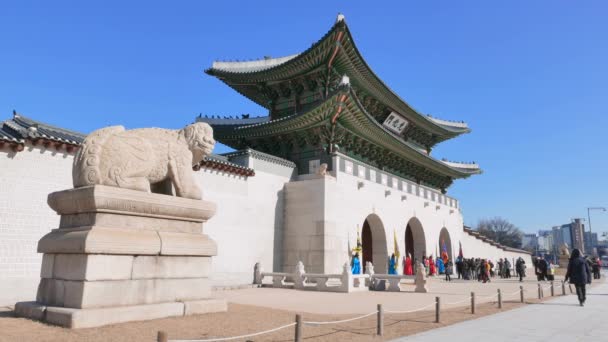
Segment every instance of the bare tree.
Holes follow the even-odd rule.
[[[478,222],[476,230],[481,234],[505,246],[516,248],[521,248],[522,240],[522,231],[517,227],[505,219],[498,217],[490,219],[482,219]]]

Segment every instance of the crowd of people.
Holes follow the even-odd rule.
[[[526,270],[527,266],[523,258],[519,257],[515,262],[514,266],[508,258],[501,258],[495,262],[489,259],[477,258],[464,258],[459,255],[454,263],[447,257],[447,253],[443,253],[442,257],[434,258],[433,255],[428,256],[423,256],[422,262],[427,276],[437,276],[441,275],[445,276],[445,281],[451,281],[454,270],[456,271],[457,279],[470,280],[476,280],[483,283],[490,282],[492,278],[498,277],[504,279],[509,279],[516,276],[521,283],[526,275]],[[408,254],[402,261],[402,269],[400,269],[397,257],[393,254],[388,259],[388,274],[394,274],[415,275],[416,270],[415,266],[418,262],[418,258],[413,258]],[[553,281],[554,279],[556,265],[541,257],[533,258],[533,263],[534,271],[538,281]],[[582,257],[585,261],[588,268],[593,275],[593,279],[600,279],[600,274],[601,262],[599,258]],[[353,274],[359,274],[363,272],[360,261],[359,254],[356,252],[351,261],[351,269]]]
[[[525,262],[521,257],[516,260],[514,270],[508,258],[501,258],[495,263],[489,259],[475,258],[464,258],[460,255],[454,263],[447,255],[447,253],[443,253],[441,257],[434,258],[433,255],[428,256],[423,256],[422,262],[427,276],[445,276],[445,281],[451,281],[455,270],[458,278],[459,279],[470,280],[476,280],[485,283],[497,276],[501,278],[511,278],[512,273],[517,275],[522,282],[525,275],[525,271],[526,267]],[[397,257],[393,254],[388,259],[388,274],[394,274],[415,275],[416,270],[415,266],[418,262],[418,258],[412,258],[409,254],[402,259],[402,269],[400,269]],[[361,274],[362,270],[358,253],[356,253],[351,260],[351,269],[353,274]]]
[[[432,255],[428,257],[423,256],[422,263],[427,276],[445,275],[445,281],[451,281],[451,276],[455,267],[458,279],[475,280],[485,283],[497,276],[501,278],[510,279],[513,270],[521,283],[526,275],[526,264],[523,258],[519,257],[513,266],[509,258],[501,258],[495,263],[488,259],[476,258],[464,258],[459,255],[454,264],[447,256],[446,252],[441,257],[434,259]],[[591,283],[593,272],[593,279],[600,279],[601,260],[596,257],[583,256],[578,249],[574,249],[569,260],[565,280],[575,285],[579,302],[582,307],[586,300],[586,285]],[[539,281],[554,281],[555,265],[541,257],[533,259],[534,272]],[[415,266],[418,262],[418,258],[413,258],[408,254],[403,260],[403,275],[415,275],[416,270]],[[361,264],[358,253],[355,253],[351,261],[351,268],[353,275],[362,273]],[[389,274],[400,274],[397,257],[393,254],[388,260]]]

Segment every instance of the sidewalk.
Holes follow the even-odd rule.
[[[511,341],[549,341],[553,342],[564,341],[572,342],[577,341],[608,341],[608,284],[602,279],[602,283],[592,288],[588,288],[587,301],[584,307],[579,306],[576,295],[570,295],[547,301],[540,304],[531,304],[524,307],[485,317],[460,323],[419,334],[401,338],[394,341],[421,342],[443,342],[454,339],[458,340],[465,339],[473,341],[490,341],[494,342]]]

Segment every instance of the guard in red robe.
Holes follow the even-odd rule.
[[[404,266],[404,274],[407,275],[413,275],[413,272],[412,261],[409,255],[408,253],[408,255],[405,259]]]
[[[429,258],[429,269],[430,267],[429,275],[435,275],[436,273],[436,268],[432,255]]]

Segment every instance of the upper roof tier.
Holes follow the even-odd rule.
[[[481,173],[478,165],[437,160],[416,144],[403,140],[392,128],[379,123],[370,115],[346,80],[340,87],[330,92],[325,100],[306,110],[279,118],[261,117],[249,118],[247,114],[241,118],[211,118],[199,116],[196,121],[208,122],[213,128],[215,139],[235,149],[242,149],[252,147],[274,155],[285,153],[290,147],[293,151],[306,146],[320,146],[334,142],[338,145],[341,151],[354,157],[369,161],[397,175],[412,179],[429,186],[444,190],[448,188],[454,179],[464,178]]]
[[[218,78],[243,95],[264,107],[273,110],[272,87],[276,88],[275,95],[285,87],[294,89],[294,80],[299,80],[305,85],[313,79],[325,77],[327,82],[317,82],[328,84],[333,74],[337,76],[348,75],[352,86],[362,100],[368,98],[374,108],[381,107],[380,114],[373,117],[382,124],[392,112],[399,114],[407,120],[410,127],[416,127],[416,134],[413,139],[429,148],[440,142],[471,131],[466,123],[443,120],[419,113],[388,87],[370,68],[361,55],[355,44],[350,31],[342,15],[339,15],[335,24],[322,38],[302,53],[278,58],[265,57],[263,60],[230,62],[215,62],[205,72]],[[328,93],[328,89],[321,89],[321,93]]]

